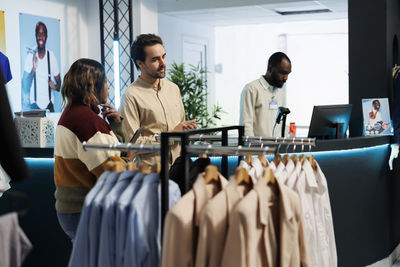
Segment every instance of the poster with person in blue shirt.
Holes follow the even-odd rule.
[[[61,99],[60,88],[61,90],[60,57],[60,20],[58,19],[44,17],[20,13],[20,44],[22,89],[21,94],[22,110],[33,110],[37,109],[48,110],[51,112],[61,112]]]
[[[393,129],[390,117],[389,106],[388,98],[372,98],[370,99],[362,99],[362,104],[364,127],[364,135],[393,135]]]

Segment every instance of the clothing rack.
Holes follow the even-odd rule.
[[[301,146],[301,151],[298,152],[303,152],[304,150],[304,146],[308,146],[310,151],[311,151],[311,147],[317,146],[316,145],[316,138],[297,137],[269,137],[245,136],[244,139],[244,143],[249,146],[256,145],[260,145],[261,147],[265,145],[277,145],[278,147],[277,151],[279,154],[281,145],[286,145],[286,151],[280,153],[288,153],[289,146],[293,146],[293,153],[296,152],[296,147],[297,145]]]
[[[250,154],[250,155],[263,154],[275,154],[277,151],[277,147],[264,147],[260,148],[240,146],[236,147],[227,147],[207,145],[205,146],[190,145],[188,146],[187,147],[187,152],[190,153],[195,154],[199,154],[203,153],[208,155],[211,154],[215,155],[236,156],[244,156]]]
[[[211,142],[220,141],[222,140],[222,136],[218,135],[210,135],[200,134],[197,134],[193,135],[188,137],[188,138],[190,142],[198,141]],[[170,137],[170,139],[168,140],[179,142],[181,141],[181,138],[177,137]],[[161,141],[161,135],[155,135],[156,142],[157,141]],[[239,138],[237,137],[231,137],[227,138],[230,140],[232,139],[236,140]]]
[[[289,145],[308,145],[315,146],[316,138],[298,137],[273,137],[251,136],[244,136],[244,145],[253,144],[257,144],[280,145],[284,144]],[[201,141],[208,142],[217,142],[222,140],[222,137],[219,135],[214,135],[196,134],[188,137],[189,142]],[[232,143],[238,139],[238,137],[229,136],[228,139],[228,143]],[[178,137],[171,137],[169,140],[179,142],[182,140]],[[159,134],[155,136],[156,141],[161,141],[161,137]]]
[[[116,150],[129,152],[132,151],[155,152],[160,152],[161,148],[162,147],[158,144],[138,144],[126,143],[104,144],[88,144],[88,143],[84,141],[83,144],[83,149],[84,151],[95,150]]]
[[[194,154],[204,154],[222,155],[221,166],[221,172],[226,178],[228,175],[228,155],[238,156],[238,164],[241,160],[243,155],[252,154],[250,155],[277,153],[279,146],[254,147],[244,146],[244,126],[230,126],[223,127],[204,129],[191,130],[179,132],[163,132],[160,137],[161,145],[157,144],[134,144],[130,143],[124,144],[119,143],[113,144],[90,144],[83,142],[84,151],[104,149],[109,150],[155,152],[160,152],[161,156],[161,171],[160,175],[161,183],[161,206],[162,216],[161,221],[163,223],[169,208],[169,168],[170,150],[169,152],[170,141],[177,141],[181,143],[181,156],[184,162],[184,190],[183,194],[189,190],[189,164],[190,156]],[[246,137],[246,142],[260,143],[260,139],[264,145],[267,142],[272,145],[289,144],[297,143],[307,145],[315,145],[315,139],[300,139],[272,138]],[[222,143],[216,146],[210,145],[203,146],[195,145],[189,145],[189,141],[219,141]],[[234,130],[238,130],[237,141],[237,146],[228,146],[229,140],[234,138],[228,138],[228,132]],[[219,136],[204,134],[211,133],[215,133],[222,132]]]
[[[244,142],[247,143],[252,143],[273,144],[279,144],[298,145],[308,145],[315,146],[316,138],[296,137],[275,137],[249,136],[245,136],[244,138]]]

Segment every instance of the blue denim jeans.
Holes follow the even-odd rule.
[[[57,212],[57,215],[59,223],[64,232],[69,236],[72,242],[74,242],[81,213],[63,213]]]

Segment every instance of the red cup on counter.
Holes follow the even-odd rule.
[[[289,129],[289,136],[292,137],[296,137],[296,127],[295,122],[290,122]]]

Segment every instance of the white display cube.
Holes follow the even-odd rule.
[[[54,131],[55,133],[54,121],[52,118],[40,117],[16,117],[14,121],[16,125],[20,140],[23,147],[38,147],[42,148],[47,147],[54,147]]]

